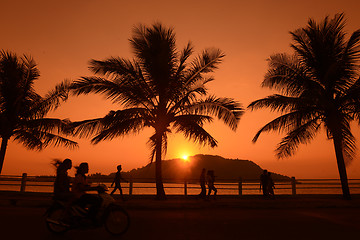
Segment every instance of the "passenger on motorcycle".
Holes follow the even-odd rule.
[[[73,203],[78,205],[84,208],[88,207],[88,212],[90,217],[96,225],[97,221],[96,216],[99,209],[101,205],[102,200],[99,196],[86,193],[86,191],[97,190],[97,187],[91,187],[87,180],[87,178],[86,174],[88,173],[89,169],[88,163],[84,162],[77,167],[76,166],[77,171],[72,185],[72,191],[74,199]]]

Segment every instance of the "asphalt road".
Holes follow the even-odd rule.
[[[360,235],[360,208],[347,208],[341,209],[337,208],[311,209],[252,209],[234,208],[174,209],[132,209],[128,211],[131,216],[131,225],[129,231],[121,237],[114,237],[108,234],[104,228],[85,230],[72,230],[61,236],[56,236],[47,231],[42,214],[43,215],[45,208],[18,207],[8,207],[2,206],[0,210],[0,233],[1,239],[35,239],[39,240],[46,239],[85,239],[90,240],[95,239],[99,240],[116,239],[144,239],[148,240],[175,239],[204,239],[208,240],[217,239],[327,239],[344,239],[350,237],[356,240]]]

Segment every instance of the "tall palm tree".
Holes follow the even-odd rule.
[[[52,144],[53,146],[62,145],[68,147],[76,147],[77,143],[63,137],[60,133],[67,133],[66,127],[70,121],[51,118],[45,118],[46,114],[55,109],[59,106],[60,102],[67,99],[67,87],[65,82],[58,85],[44,97],[36,93],[33,87],[34,83],[39,77],[39,72],[35,62],[32,58],[27,56],[19,57],[15,54],[4,50],[0,51],[0,133],[1,141],[0,158],[0,173],[1,173],[4,161],[7,145],[11,137],[16,141],[23,144],[26,148],[40,150]]]
[[[119,110],[109,112],[105,117],[83,121],[76,124],[75,132],[81,136],[87,136],[95,134],[91,141],[95,144],[103,140],[110,140],[116,137],[131,133],[137,133],[147,127],[154,129],[154,134],[148,139],[152,150],[151,161],[155,156],[157,197],[164,198],[165,194],[163,186],[161,165],[162,155],[166,152],[167,144],[167,136],[172,130],[183,133],[188,138],[203,145],[207,144],[213,147],[217,146],[217,142],[203,127],[204,123],[212,121],[214,116],[221,120],[235,131],[239,119],[243,111],[238,102],[228,98],[218,98],[214,96],[205,97],[207,90],[204,85],[214,79],[204,75],[215,70],[225,55],[218,49],[208,49],[188,64],[189,57],[193,54],[193,46],[189,43],[180,53],[176,47],[175,35],[172,28],[167,28],[160,24],[155,24],[149,27],[141,25],[135,28],[130,41],[135,57],[132,61],[118,57],[112,57],[103,61],[91,60],[90,69],[96,74],[108,77],[83,77],[73,83],[72,88],[76,95],[92,93],[103,94],[114,103],[120,106]]]
[[[312,140],[322,127],[326,130],[328,138],[333,141],[342,188],[344,198],[350,199],[350,194],[348,184],[345,162],[352,159],[355,149],[355,140],[350,128],[350,121],[355,120],[360,121],[360,88],[359,69],[360,47],[360,29],[352,33],[349,39],[345,39],[344,27],[345,23],[343,14],[337,14],[331,19],[327,16],[322,22],[318,23],[310,19],[307,26],[290,33],[294,42],[291,46],[295,53],[291,55],[287,54],[275,54],[269,58],[269,68],[261,86],[277,89],[281,93],[269,96],[251,103],[248,107],[252,110],[266,107],[283,114],[279,117],[273,120],[261,128],[252,140],[256,142],[261,133],[269,131],[283,131],[287,134],[278,145],[276,152],[279,158],[291,156],[296,150],[300,143],[308,143]]]

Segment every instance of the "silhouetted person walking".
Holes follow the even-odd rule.
[[[200,198],[205,198],[206,196],[206,178],[205,173],[206,175],[206,170],[207,169],[203,168],[200,176],[200,183],[201,191],[199,195]]]
[[[117,171],[114,178],[113,182],[111,184],[111,188],[115,183],[115,186],[113,190],[110,195],[113,195],[117,189],[120,191],[120,195],[123,201],[124,199],[123,194],[120,182],[122,181],[120,180],[126,181],[124,182],[129,182],[123,178],[122,178],[121,174],[122,166],[120,165],[117,166]]]
[[[268,182],[269,177],[268,172],[267,170],[263,170],[263,172],[260,176],[260,192],[262,188],[263,194],[263,196],[266,197],[268,196],[268,186],[269,180]]]
[[[217,190],[214,185],[215,179],[214,171],[213,170],[209,170],[207,173],[207,177],[208,189],[208,198],[210,198],[211,192],[213,189],[214,193],[214,198],[216,198]]]
[[[274,189],[275,187],[274,182],[271,176],[271,174],[272,173],[268,172],[268,193],[270,196],[274,196]]]

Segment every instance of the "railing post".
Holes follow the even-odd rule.
[[[22,175],[21,182],[20,192],[25,192],[26,184],[27,177],[27,173],[23,173]]]
[[[129,185],[129,196],[132,196],[133,190],[133,181],[132,176],[130,176]]]
[[[238,189],[239,196],[242,196],[242,178],[240,177],[239,176]]]
[[[185,178],[184,183],[184,195],[187,196],[187,182]]]
[[[291,177],[292,192],[292,195],[296,195],[296,181],[295,177]]]

